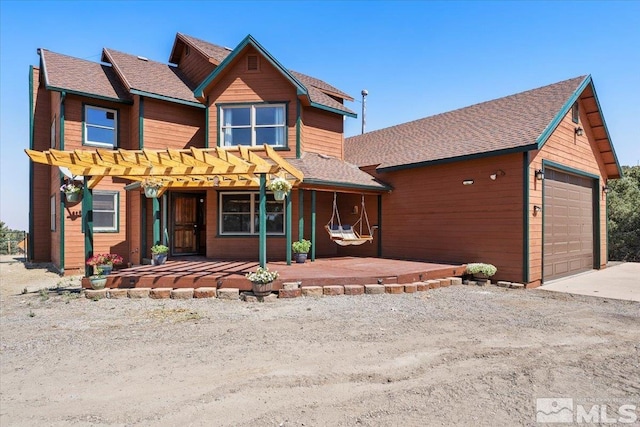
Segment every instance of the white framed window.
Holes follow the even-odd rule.
[[[93,228],[95,232],[117,232],[119,228],[119,212],[118,205],[119,193],[117,192],[105,191],[93,191]]]
[[[220,234],[225,235],[254,235],[259,234],[259,192],[225,192],[220,194],[219,207],[219,214],[220,222],[219,226]],[[285,213],[285,208],[284,201],[276,201],[271,193],[267,193],[266,216],[266,231],[268,235],[284,235]]]
[[[84,116],[84,144],[102,147],[112,148],[117,146],[117,110],[85,105]]]
[[[56,131],[56,117],[55,114],[53,120],[51,124],[50,135],[50,147],[52,148],[56,148],[56,140],[57,136]]]
[[[220,106],[220,121],[221,145],[226,147],[242,145],[249,146],[260,146],[267,144],[278,147],[286,147],[286,108],[284,104],[252,104],[254,105]]]
[[[54,193],[50,198],[50,231],[56,231],[56,213],[57,207],[56,196]]]

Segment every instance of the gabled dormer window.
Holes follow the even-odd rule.
[[[282,104],[256,104],[252,105],[220,106],[220,121],[221,145],[229,147],[241,145],[250,146],[261,146],[265,144],[280,147],[286,147],[286,106]]]
[[[117,112],[116,110],[93,106],[85,105],[84,116],[84,139],[83,144],[108,148],[113,148],[117,146]]]

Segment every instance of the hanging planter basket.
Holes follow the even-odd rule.
[[[277,190],[274,191],[274,199],[280,201],[285,200],[287,193],[288,192]]]
[[[148,198],[158,198],[158,195],[160,188],[154,187],[145,187],[144,190],[145,196]]]
[[[65,192],[65,197],[67,202],[72,203],[76,203],[80,201],[82,193],[80,192]]]

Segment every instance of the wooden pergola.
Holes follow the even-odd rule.
[[[92,191],[105,176],[127,179],[143,186],[151,181],[159,186],[158,197],[168,189],[220,188],[231,189],[260,189],[259,216],[260,225],[259,244],[259,258],[261,267],[266,265],[266,181],[279,177],[285,179],[295,188],[303,181],[303,174],[283,158],[269,144],[262,147],[204,148],[154,150],[101,149],[64,151],[52,149],[46,151],[24,150],[33,162],[67,168],[73,176],[84,176],[83,221],[85,233],[85,256],[90,257],[93,251]],[[291,196],[286,197],[287,220],[286,227],[287,245],[287,262],[291,261]],[[154,238],[159,240],[160,226],[158,221],[156,232],[154,223]],[[154,211],[160,211],[159,200],[154,198]]]

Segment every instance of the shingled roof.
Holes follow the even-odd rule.
[[[331,85],[317,78],[292,70],[287,70],[290,74],[302,84],[307,89],[309,96],[311,102],[325,106],[354,115],[356,114],[333,97],[345,99],[349,101],[353,101],[353,97]],[[233,51],[228,48],[224,47],[190,36],[178,32],[176,39],[188,43],[193,47],[209,58],[211,63],[218,65]],[[175,62],[178,58],[176,54],[176,45],[175,43],[169,60]]]
[[[114,68],[120,75],[126,86],[134,93],[138,91],[145,95],[156,95],[195,104],[200,104],[193,94],[194,85],[177,67],[150,60],[146,58],[132,55],[109,49],[103,48],[103,61],[111,63]]]
[[[499,152],[512,149],[535,149],[541,136],[588,76],[581,76],[550,85],[452,111],[367,133],[345,139],[345,160],[361,166],[378,165],[378,169],[393,168],[426,164],[432,162],[491,152]]]
[[[341,187],[377,191],[377,192],[390,190],[390,188],[376,180],[372,176],[358,168],[357,166],[334,157],[316,153],[306,152],[298,159],[287,159],[293,166],[301,171],[304,175],[303,185],[317,185],[331,187]]]
[[[60,90],[103,99],[118,101],[130,102],[131,98],[126,89],[122,85],[111,66],[76,58],[61,54],[55,53],[45,49],[39,49],[42,64],[43,74],[47,88],[54,90]]]

